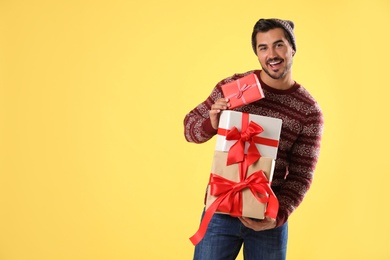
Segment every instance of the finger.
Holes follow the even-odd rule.
[[[230,100],[227,98],[219,98],[216,102],[216,103],[219,102],[224,102],[226,103]]]
[[[225,98],[221,98],[217,100],[214,105],[219,106],[229,107],[231,105],[228,103],[229,99]]]
[[[268,229],[270,227],[267,227],[267,223],[259,221],[255,221],[249,218],[245,217],[239,217],[239,218],[243,225],[247,227],[248,228],[252,229],[256,231],[260,231]]]
[[[209,114],[211,120],[219,121],[219,116],[220,110],[211,110],[210,109]]]
[[[248,219],[250,218],[243,217],[239,217],[240,220],[245,226],[250,227],[253,225],[252,220]]]
[[[226,103],[220,102],[218,103],[216,103],[212,105],[211,110],[224,110],[228,108],[226,107],[228,107]]]
[[[239,217],[241,218],[245,221],[249,223],[253,223],[256,222],[252,219],[248,217],[242,216],[243,217]]]

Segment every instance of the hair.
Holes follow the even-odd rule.
[[[257,53],[257,49],[256,44],[257,46],[256,37],[258,32],[267,32],[272,29],[279,28],[283,29],[286,38],[289,43],[294,50],[295,52],[296,50],[295,41],[294,36],[292,31],[294,27],[294,24],[290,21],[285,21],[277,19],[259,19],[254,26],[252,34],[252,47],[256,55]],[[291,31],[290,32],[285,28],[287,22],[290,27],[291,27]]]

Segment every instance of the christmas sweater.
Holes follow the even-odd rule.
[[[252,73],[256,73],[260,81],[265,97],[257,101],[235,109],[233,110],[236,111],[282,119],[283,120],[278,151],[272,183],[272,188],[279,201],[279,209],[276,221],[278,226],[283,225],[294,210],[299,206],[312,183],[315,168],[319,157],[320,145],[323,127],[323,115],[319,106],[315,100],[304,87],[297,83],[287,90],[280,90],[272,88],[261,81],[259,69],[241,74],[236,74],[219,82],[212,91],[209,97],[186,115],[184,121],[185,138],[188,142],[201,143],[208,141],[218,132],[211,125],[209,117],[209,111],[211,107],[218,99],[223,97],[221,86],[227,83]]]

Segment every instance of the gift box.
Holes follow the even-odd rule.
[[[273,175],[275,160],[268,157],[262,157],[250,166],[246,166],[245,163],[226,165],[227,153],[218,151],[215,151],[212,166],[209,186],[207,190],[206,205],[206,210],[217,200],[218,196],[224,196],[229,192],[234,194],[227,195],[224,199],[220,201],[215,213],[229,214],[236,217],[240,216],[244,216],[257,219],[264,219],[270,192],[266,187],[270,188],[270,184]],[[275,205],[272,205],[271,211],[275,211]],[[250,187],[252,182],[257,188]],[[251,178],[254,180],[246,181]]]
[[[251,164],[252,163],[262,156],[276,159],[282,124],[282,120],[275,118],[227,110],[221,112],[216,140],[215,150],[218,151],[229,152],[229,156],[227,161],[227,165],[240,162],[243,160],[244,153],[248,155]]]
[[[262,220],[266,215],[275,219],[277,215],[279,204],[277,199],[270,186],[270,182],[272,178],[275,160],[271,158],[262,157],[254,163],[248,166],[246,159],[240,163],[227,166],[225,162],[228,156],[226,152],[215,151],[206,200],[206,209],[198,230],[190,239],[194,245],[198,244],[203,238],[206,233],[209,224],[214,214],[217,213],[229,214],[233,216],[244,216]]]
[[[264,94],[259,81],[257,77],[254,73],[248,75],[241,78],[228,83],[221,86],[224,97],[229,98],[230,107],[228,108],[233,109],[239,107],[264,98]]]

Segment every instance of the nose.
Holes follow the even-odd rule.
[[[269,58],[271,58],[271,59],[277,56],[276,52],[274,48],[269,48],[268,53]]]

